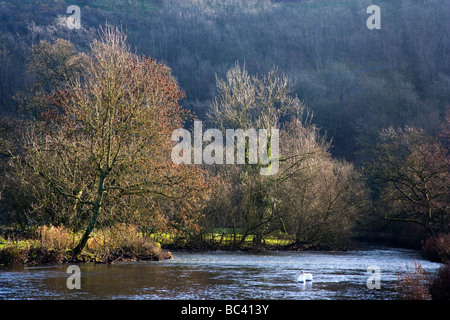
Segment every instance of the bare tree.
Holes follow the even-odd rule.
[[[382,141],[379,145],[377,151],[378,155],[373,173],[384,185],[380,197],[379,207],[382,211],[383,219],[414,223],[421,226],[432,235],[448,232],[450,227],[449,210],[450,161],[447,150],[434,138],[428,135],[422,130],[412,127],[407,127],[403,129],[385,129],[381,134]]]
[[[288,78],[283,75],[279,75],[275,69],[271,71],[264,77],[250,76],[245,67],[237,64],[227,72],[225,79],[217,79],[217,86],[218,94],[212,105],[208,115],[212,122],[225,132],[226,129],[268,129],[268,154],[270,154],[271,138],[270,129],[280,129],[282,117],[295,116],[301,118],[305,107],[298,98],[290,96],[291,88]],[[234,191],[241,194],[236,205],[237,213],[242,215],[243,231],[241,242],[245,241],[246,237],[250,234],[254,235],[254,241],[257,245],[261,243],[263,234],[269,231],[268,225],[274,219],[276,202],[273,194],[275,178],[261,176],[258,167],[262,163],[250,164],[248,151],[249,141],[246,141],[246,153],[245,164],[241,169],[238,180],[239,187]]]
[[[277,216],[281,219],[283,231],[287,233],[295,245],[306,246],[344,247],[352,236],[353,228],[358,217],[367,207],[367,191],[361,176],[351,164],[333,159],[328,151],[330,145],[313,125],[306,126],[295,120],[285,125],[282,137],[282,158],[277,187],[278,211]]]
[[[83,73],[64,81],[47,98],[49,103],[40,113],[37,120],[28,124],[24,136],[23,154],[13,156],[17,162],[30,168],[34,175],[39,177],[55,192],[71,202],[74,211],[81,211],[84,218],[84,232],[73,252],[76,257],[81,253],[98,221],[141,221],[147,225],[172,222],[179,225],[195,224],[195,216],[200,210],[198,198],[203,198],[206,185],[200,172],[196,168],[174,165],[170,158],[171,143],[170,135],[173,130],[182,126],[184,112],[178,104],[183,95],[167,66],[147,57],[141,57],[131,54],[126,44],[126,36],[116,28],[107,26],[102,32],[99,40],[93,42],[90,52],[84,58]]]
[[[246,164],[238,169],[232,168],[221,169],[219,175],[233,186],[227,189],[228,204],[222,206],[232,207],[233,216],[229,217],[230,226],[236,229],[236,222],[240,226],[242,234],[238,245],[242,243],[248,235],[253,235],[254,244],[259,244],[265,234],[278,228],[288,233],[296,244],[334,245],[339,246],[349,239],[356,215],[360,212],[365,198],[365,189],[356,170],[350,164],[333,160],[328,152],[329,144],[312,123],[306,108],[299,99],[291,95],[291,86],[288,78],[274,70],[262,77],[250,76],[245,68],[237,65],[228,71],[225,80],[217,79],[218,93],[209,114],[211,120],[223,130],[227,128],[281,128],[280,168],[277,174],[269,177],[261,176],[256,169],[258,165],[250,165],[247,158]]]

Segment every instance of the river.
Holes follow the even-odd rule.
[[[117,299],[138,300],[149,299],[188,299],[199,300],[240,299],[301,300],[374,300],[398,299],[394,287],[398,273],[414,267],[414,262],[419,262],[427,272],[433,273],[442,265],[422,259],[417,251],[397,248],[369,248],[363,250],[340,252],[319,251],[299,252],[262,252],[258,253],[240,252],[173,252],[174,259],[155,262],[124,262],[106,265],[89,263],[79,264],[81,289],[68,289],[67,281],[71,274],[65,272],[70,264],[27,266],[6,270],[0,270],[0,299],[33,299],[44,300],[81,299],[100,299],[104,300]],[[368,289],[367,281],[373,274],[366,269],[371,266],[376,266],[379,271],[375,274],[379,281],[379,288]],[[300,269],[313,274],[313,281],[302,284],[297,281]]]

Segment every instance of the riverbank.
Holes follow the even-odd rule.
[[[81,235],[72,232],[63,227],[43,226],[31,231],[19,233],[9,232],[9,234],[15,234],[15,236],[6,238],[0,236],[0,265],[7,266],[14,266],[28,264],[79,262],[112,263],[119,261],[158,261],[172,258],[171,252],[161,248],[160,244],[144,236],[129,226],[121,226],[118,228],[109,228],[96,231],[89,240],[87,246],[78,256],[74,256],[72,252]]]
[[[237,233],[227,234],[224,229],[213,230],[218,232],[210,233],[208,237],[204,237],[196,241],[178,237],[168,233],[152,234],[145,234],[132,225],[118,224],[113,227],[98,229],[91,236],[85,249],[76,257],[72,254],[72,250],[78,242],[82,235],[69,230],[62,226],[58,227],[50,226],[37,227],[33,229],[21,230],[2,228],[0,235],[0,265],[11,266],[26,264],[79,262],[112,263],[120,261],[159,261],[172,258],[171,251],[197,252],[214,251],[235,251],[252,252],[275,251],[346,251],[359,250],[376,245],[399,247],[390,243],[376,241],[359,237],[350,239],[339,246],[332,246],[325,244],[293,242],[282,234],[273,234],[265,236],[260,243],[255,243],[251,235],[244,237]],[[430,239],[423,242],[422,248],[413,248],[421,251],[422,257],[433,262],[444,262],[450,259],[450,236],[444,235],[436,239]]]

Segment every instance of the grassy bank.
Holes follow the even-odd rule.
[[[285,233],[278,232],[265,235],[259,243],[255,242],[254,235],[247,235],[241,229],[221,228],[215,228],[194,237],[184,237],[172,232],[145,234],[132,225],[116,224],[114,227],[101,228],[93,232],[86,247],[78,257],[73,257],[72,250],[80,240],[81,233],[76,233],[64,227],[46,226],[23,230],[19,230],[3,228],[3,233],[0,232],[0,265],[9,266],[27,264],[77,262],[86,262],[109,263],[120,261],[150,261],[167,259],[173,257],[168,250],[190,250],[194,251],[217,250],[248,250],[252,251],[273,250],[346,250],[359,245],[357,240],[339,248],[331,247],[315,243],[297,243]],[[429,239],[423,242],[422,251],[423,257],[429,260],[444,263],[450,261],[450,240],[449,235],[443,235],[435,239]]]
[[[157,233],[151,234],[150,238],[156,242],[160,243],[163,248],[174,250],[192,250],[196,251],[201,250],[250,250],[254,251],[269,250],[293,250],[297,251],[302,250],[344,250],[348,249],[345,245],[339,248],[317,243],[297,243],[287,234],[280,232],[272,232],[262,237],[258,244],[255,240],[255,235],[251,234],[245,234],[244,230],[240,229],[224,228],[215,228],[207,231],[194,237],[187,238],[178,236],[173,233]]]
[[[32,229],[22,230],[3,228],[3,233],[0,233],[0,265],[9,266],[28,264],[76,262],[86,262],[109,263],[121,261],[161,260],[171,258],[171,253],[167,250],[289,250],[328,249],[313,245],[293,243],[292,239],[281,233],[273,233],[263,237],[261,243],[255,244],[254,235],[245,235],[241,229],[217,228],[209,231],[196,237],[186,238],[170,232],[145,235],[134,227],[129,225],[118,224],[113,227],[99,229],[93,232],[85,249],[76,259],[72,254],[72,249],[77,245],[82,233],[75,233],[65,227],[45,226]]]
[[[160,260],[167,259],[172,257],[171,253],[161,248],[160,244],[147,237],[144,236],[133,227],[121,225],[110,228],[106,228],[96,231],[89,240],[85,250],[77,257],[72,256],[72,250],[79,241],[81,234],[77,234],[63,227],[46,226],[37,228],[31,232],[19,233],[13,237],[4,238],[0,237],[0,265],[9,266],[28,264],[50,263],[81,262],[111,263],[117,261]]]

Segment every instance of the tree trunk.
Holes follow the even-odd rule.
[[[90,236],[95,227],[101,207],[103,202],[104,188],[104,183],[106,178],[108,174],[108,171],[101,173],[98,189],[98,196],[97,200],[94,205],[93,210],[93,214],[87,228],[84,233],[77,246],[73,249],[72,254],[76,257],[82,252],[85,247]]]
[[[93,215],[90,221],[88,226],[78,244],[72,251],[74,256],[76,257],[82,252],[85,247],[90,236],[95,227],[99,212],[100,212],[100,206],[95,205],[93,212]]]

